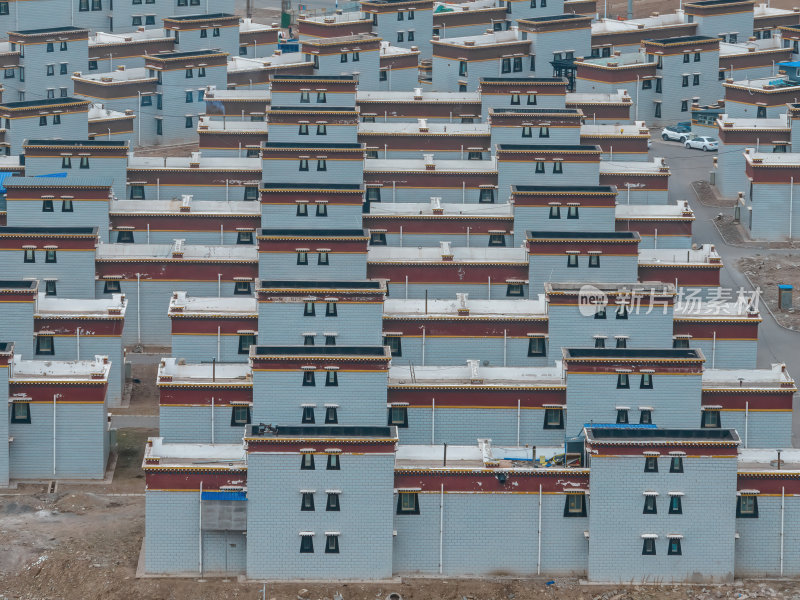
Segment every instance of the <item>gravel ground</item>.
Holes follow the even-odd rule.
[[[753,284],[762,290],[761,300],[767,304],[779,323],[785,327],[800,331],[800,256],[788,254],[784,255],[778,254],[762,255],[756,254],[752,256],[746,257],[739,261],[739,268],[746,274]],[[778,311],[778,284],[789,284],[794,286],[794,302],[795,310]]]

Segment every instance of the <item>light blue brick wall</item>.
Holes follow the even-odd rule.
[[[735,518],[736,531],[740,536],[735,543],[735,573],[737,577],[779,577],[781,561],[781,498],[779,493],[775,495],[758,495],[757,500],[759,513],[758,518]],[[783,577],[796,577],[800,572],[800,498],[786,492],[783,502]],[[735,503],[729,510],[735,512]]]
[[[503,160],[498,160],[498,202],[505,202],[509,200],[511,185],[542,185],[549,186],[580,185],[593,186],[598,185],[599,177],[599,162],[577,162],[561,161],[563,170],[561,174],[553,172],[554,162],[545,160],[545,173],[536,173],[529,160],[519,159],[513,162],[507,158]],[[505,155],[510,158],[514,155]]]
[[[137,280],[120,280],[120,292],[126,295],[128,302],[126,317],[127,321],[123,336],[123,345],[130,345],[138,342],[138,329],[141,329],[141,343],[146,345],[169,346],[171,342],[171,323],[168,315],[169,303],[173,292],[178,287],[189,295],[199,297],[216,296],[218,292],[218,282],[186,281],[181,282],[142,280],[140,286],[143,303],[138,308]],[[233,295],[234,283],[230,281],[223,281],[221,288],[223,298]],[[104,281],[96,281],[96,297],[103,297]]]
[[[716,174],[715,183],[720,194],[727,198],[736,198],[739,192],[747,194],[750,184],[745,173],[745,166],[746,162],[743,155],[747,145],[724,143],[720,139],[720,145],[718,153],[718,164],[715,170]],[[766,140],[760,144],[760,152],[772,152],[773,145]]]
[[[511,127],[505,126],[501,127],[493,125],[490,130],[491,134],[490,148],[494,148],[498,144],[552,144],[575,145],[580,144],[580,127],[576,125],[575,127],[560,127],[550,126],[548,129],[550,137],[540,138],[540,131],[538,126],[532,126],[532,137],[523,137],[523,127]],[[530,119],[535,120],[535,116]]]
[[[338,386],[326,386],[326,372],[322,370],[315,371],[315,386],[302,386],[303,372],[298,369],[290,371],[253,371],[254,400],[252,419],[253,423],[280,423],[290,425],[302,425],[303,405],[315,405],[315,425],[324,425],[326,404],[337,405],[339,425],[382,425],[386,420],[387,373],[383,371],[338,371]]]
[[[212,443],[211,436],[212,427],[211,410],[210,406],[160,406],[159,413],[159,433],[167,443],[191,443],[208,444]],[[215,444],[226,444],[241,443],[246,428],[242,425],[231,426],[231,414],[232,410],[230,406],[214,406],[214,423],[213,427]]]
[[[736,458],[684,457],[684,473],[669,473],[669,456],[659,458],[659,473],[644,473],[644,456],[626,457],[595,457],[591,463],[590,485],[591,493],[588,579],[600,582],[684,582],[729,581],[733,580],[735,518]],[[657,514],[643,514],[644,491],[657,491]],[[668,514],[669,491],[682,492],[682,514]],[[642,534],[657,534],[655,556],[642,554]],[[682,534],[680,556],[667,554],[668,534]]]
[[[171,355],[179,359],[184,358],[188,363],[209,362],[215,357],[218,362],[231,363],[245,363],[249,361],[248,354],[239,354],[239,334],[221,334],[218,339],[217,334],[201,335],[184,334],[178,335],[172,334],[171,339]]]
[[[792,227],[791,238],[800,237],[800,202],[794,201],[800,193],[800,183],[796,182],[794,186],[790,218],[790,197],[789,186],[784,184],[753,184],[752,191],[747,193],[746,205],[742,210],[742,222],[749,230],[751,237],[755,239],[774,240],[785,240],[790,236],[789,227],[790,222]],[[748,209],[752,209],[752,215],[748,214]]]
[[[157,92],[162,94],[162,110],[154,110],[154,115],[163,117],[162,135],[154,136],[156,144],[170,144],[196,142],[198,138],[197,132],[198,114],[205,114],[205,101],[198,98],[198,91],[203,89],[207,86],[215,86],[219,89],[227,89],[227,75],[226,66],[221,66],[206,66],[206,77],[199,77],[199,69],[193,68],[193,78],[186,78],[185,69],[163,71],[162,78],[162,84],[157,85]],[[192,127],[186,127],[186,116],[192,116]],[[192,102],[187,102],[187,91],[192,91]],[[141,118],[152,122],[142,114]]]
[[[503,337],[425,337],[425,356],[423,361],[422,352],[422,336],[418,336],[402,336],[402,356],[393,358],[393,364],[400,365],[411,363],[415,365],[463,365],[467,360],[476,359],[487,361],[493,366],[543,366],[561,358],[560,346],[554,355],[549,357],[528,357],[529,338],[507,338],[504,343]],[[391,322],[387,322],[387,331],[392,331]],[[535,330],[536,326],[531,325],[531,329]]]
[[[480,187],[471,187],[462,188],[462,181],[453,179],[451,187],[441,187],[436,189],[436,196],[441,198],[441,204],[478,204],[480,199]],[[381,191],[381,202],[386,203],[418,203],[422,200],[428,201],[429,197],[427,194],[421,197],[419,189],[414,187],[403,187],[403,183],[396,183],[394,190],[391,181],[387,181]],[[493,167],[489,165],[489,161],[485,161],[486,171],[492,171]],[[369,161],[365,167],[369,170]],[[500,202],[496,197],[494,202]]]
[[[108,435],[105,404],[56,404],[56,472],[53,474],[53,403],[30,403],[31,423],[10,423],[9,435],[15,439],[10,445],[10,476],[15,479],[103,479],[107,458],[107,448],[103,439]]]
[[[517,426],[519,420],[519,445],[558,446],[564,443],[564,429],[544,429],[544,410],[523,408],[518,412],[516,407],[503,409],[436,408],[435,412],[429,408],[408,407],[408,428],[398,428],[401,444],[432,444],[475,445],[478,438],[490,438],[495,445],[517,445]]]
[[[443,515],[443,574],[456,576],[533,575],[537,574],[538,518],[539,494],[477,494],[445,493]],[[395,515],[394,570],[396,574],[438,573],[439,553],[440,493],[419,494],[420,515]],[[564,495],[559,494],[544,494],[542,500],[542,573],[549,575],[580,575],[586,571],[587,551],[583,531],[588,528],[588,518],[563,518]],[[475,514],[503,514],[503,519],[476,519]]]
[[[325,455],[315,455],[316,470],[300,470],[300,454],[263,454],[251,453],[248,457],[248,535],[247,574],[249,578],[334,580],[339,579],[388,579],[392,573],[392,526],[394,471],[394,455],[358,455],[346,454],[341,456],[341,470],[331,471],[325,469]],[[325,554],[325,531],[339,531],[340,554]],[[301,511],[301,490],[315,490],[315,512]],[[300,553],[300,532],[315,532],[313,541],[314,554]],[[327,489],[341,490],[339,511],[326,511]]]
[[[53,213],[46,213],[42,211],[43,204],[41,200],[7,200],[7,207],[8,215],[7,222],[8,226],[31,227],[43,226],[70,227],[83,227],[89,224],[98,227],[98,234],[101,240],[108,239],[109,207],[108,201],[90,201],[72,200],[73,212],[62,212],[62,200],[57,197],[53,200]],[[61,251],[58,255],[58,262],[66,254]],[[76,189],[75,194],[80,195],[80,191]]]
[[[460,69],[460,63],[458,59],[433,56],[432,64],[433,68],[432,85],[431,90],[439,92],[459,92],[459,83],[466,83],[467,91],[472,92],[478,90],[480,86],[480,79],[488,77],[502,77],[513,78],[533,76],[535,72],[530,69],[530,62],[529,51],[522,56],[522,72],[502,73],[502,65],[501,58],[494,58],[468,61],[466,77],[459,75]],[[515,54],[519,46],[513,46]]]
[[[307,143],[316,144],[341,143],[357,143],[357,124],[341,125],[330,122],[331,118],[336,118],[336,115],[324,114],[317,117],[312,110],[304,117],[308,123],[308,135],[299,135],[299,125],[292,123],[269,123],[269,142],[276,142]],[[318,135],[317,121],[327,123],[324,135]]]
[[[262,178],[265,182],[274,183],[295,183],[299,181],[322,181],[326,183],[343,184],[360,184],[363,178],[363,160],[338,159],[337,154],[326,152],[325,148],[314,148],[308,152],[308,171],[300,171],[300,160],[266,159],[262,161]],[[318,156],[327,156],[326,171],[318,171]],[[270,156],[268,151],[265,156]]]
[[[313,75],[324,76],[329,74],[344,75],[352,75],[357,74],[360,88],[370,90],[378,89],[380,64],[380,55],[377,48],[369,51],[361,50],[359,54],[359,60],[354,63],[350,52],[344,54],[349,60],[345,63],[341,62],[341,54],[318,54],[319,67],[314,69]],[[420,43],[430,43],[423,41],[430,38],[431,28],[429,26],[420,37]],[[416,21],[405,25],[410,25],[409,29],[418,29],[419,24],[415,25]],[[397,22],[398,29],[403,30],[404,23]],[[396,33],[391,38],[383,38],[395,42],[396,38]],[[430,11],[417,11],[418,14],[426,12],[430,15]],[[411,43],[416,45],[416,41]]]
[[[174,47],[175,51],[183,52],[188,51],[198,51],[210,48],[218,49],[237,57],[239,49],[239,26],[216,27],[217,37],[213,36],[215,32],[212,21],[207,21],[202,25],[211,26],[205,28],[205,37],[201,37],[203,31],[198,24],[196,29],[185,29],[180,32]],[[165,31],[169,37],[175,37],[175,31],[170,29]],[[195,9],[195,14],[201,15],[208,11]]]
[[[548,309],[550,345],[553,349],[550,360],[561,360],[560,349],[564,347],[593,347],[595,343],[594,335],[607,335],[606,347],[615,347],[614,335],[628,335],[627,346],[633,348],[667,348],[672,346],[673,324],[673,312],[670,306],[665,315],[662,307],[656,305],[648,315],[646,306],[642,306],[638,312],[631,308],[627,319],[616,319],[616,306],[607,306],[606,311],[607,319],[596,319],[592,316],[583,316],[579,311],[577,306],[560,306],[551,304]]]
[[[753,33],[753,13],[747,10],[743,10],[740,12],[716,15],[702,16],[693,16],[693,20],[697,25],[697,35],[715,37],[734,32],[738,34],[738,42],[743,44]]]
[[[77,336],[59,335],[53,336],[54,354],[47,359],[68,361],[75,360],[92,360],[96,355],[108,356],[111,365],[109,373],[106,401],[108,407],[118,407],[122,405],[122,399],[124,384],[124,366],[123,349],[121,337],[87,335],[86,331],[82,328],[80,339],[80,350],[78,350],[78,340]],[[24,358],[33,358],[30,353]]]
[[[501,284],[491,283],[491,295],[489,291],[488,279],[485,284],[465,284],[461,283],[455,284],[444,283],[440,284],[424,283],[409,283],[406,287],[406,283],[389,283],[389,296],[393,298],[425,298],[426,290],[430,299],[453,299],[456,293],[465,292],[473,299],[506,299],[507,285],[504,280]],[[528,295],[528,286],[524,285],[523,293],[526,298]]]
[[[629,422],[639,423],[639,406],[652,408],[652,420],[659,428],[698,428],[700,423],[701,374],[683,375],[653,374],[653,389],[640,389],[640,374],[630,373],[630,389],[617,389],[617,373],[577,374],[567,372],[567,393],[566,432],[569,436],[578,435],[585,423],[615,423],[617,416],[616,406],[629,406]]]
[[[61,113],[61,124],[53,124],[53,114],[47,115],[47,126],[41,126],[39,116],[13,119],[10,130],[6,122],[5,141],[9,143],[11,155],[19,155],[23,153],[23,144],[30,139],[88,139],[88,121],[87,112],[67,113]],[[25,100],[29,99],[26,93]]]
[[[403,233],[403,235],[398,234],[387,233],[386,236],[387,245],[399,247],[439,247],[441,241],[449,241],[452,247],[489,247],[489,234],[478,234],[470,233],[469,238],[465,234],[444,234],[440,233],[432,234],[411,234]],[[508,248],[514,245],[513,236],[509,234],[504,236],[505,244]]]
[[[199,572],[200,564],[199,556],[200,496],[199,491],[147,491],[145,499],[145,571],[150,574],[194,574]],[[182,518],[174,518],[178,514]]]
[[[791,428],[792,416],[790,411],[753,410],[751,406],[746,419],[744,410],[724,410],[720,411],[721,428],[735,428],[742,441],[742,447],[755,448],[775,448],[792,447],[792,433]]]
[[[328,253],[329,265],[318,265],[318,253],[313,250],[317,247],[329,247],[325,241],[315,242],[298,241],[298,248],[306,244],[312,251],[308,253],[308,265],[298,265],[296,252],[259,252],[259,275],[260,279],[291,280],[350,280],[366,278],[366,254],[357,253],[349,254],[333,252]]]
[[[9,13],[0,17],[0,26],[3,32],[42,28],[42,15],[47,15],[49,23],[70,23],[70,4],[59,0],[40,0],[32,3],[20,2],[9,2]]]
[[[630,256],[601,254],[599,268],[589,268],[589,254],[583,253],[578,256],[578,268],[567,267],[567,254],[559,255],[530,255],[529,264],[529,278],[530,284],[529,291],[532,297],[543,292],[543,284],[548,281],[556,281],[568,283],[577,283],[590,281],[601,282],[615,282],[638,281],[638,257],[634,255]]]
[[[659,234],[657,237],[640,231],[640,240],[639,249],[686,249],[690,249],[693,241],[691,235],[671,235],[665,236]]]
[[[560,208],[560,219],[550,218],[550,206],[536,206],[532,207],[520,206],[514,206],[514,245],[518,247],[525,242],[527,230],[548,231],[613,231],[615,226],[615,211],[613,206],[602,208],[579,207],[577,219],[567,219],[568,207],[565,203]]]
[[[412,89],[419,85],[418,71],[417,68],[404,68],[402,69],[394,69],[388,70],[387,77],[385,81],[379,81],[377,88],[380,91],[403,91]]]
[[[757,347],[758,343],[754,340],[717,340],[715,344],[712,340],[698,339],[692,338],[689,343],[691,348],[700,348],[706,358],[707,367],[725,369],[752,369],[756,367]]]
[[[357,303],[337,302],[337,316],[326,316],[326,302],[315,303],[315,316],[304,316],[304,302],[262,302],[258,304],[259,312],[258,330],[260,344],[265,345],[280,344],[300,344],[304,342],[303,333],[316,333],[315,345],[325,345],[324,333],[337,333],[336,344],[342,346],[380,345],[382,341],[381,317],[383,310],[382,303],[367,304]],[[335,290],[331,290],[331,296],[335,296]]]
[[[0,440],[5,440],[0,445],[0,487],[7,487],[9,482],[9,471],[10,467],[9,460],[10,445],[7,441],[9,438],[9,426],[12,408],[12,404],[6,402],[6,409],[0,416]],[[10,366],[0,366],[0,397],[4,398],[8,398],[8,381]]]
[[[419,47],[420,59],[432,57],[431,36],[433,25],[433,11],[431,7],[425,10],[417,9],[413,20],[409,21],[406,14],[403,21],[397,21],[397,12],[379,13],[377,25],[373,25],[372,31],[384,40],[389,41],[392,45],[409,49],[413,46]],[[398,31],[406,32],[414,29],[416,39],[409,41],[407,34],[401,43],[396,37]],[[373,86],[365,89],[378,89]]]
[[[213,231],[194,231],[190,230],[174,231],[154,231],[151,229],[148,243],[148,234],[146,229],[134,231],[134,243],[141,243],[164,244],[172,244],[176,238],[185,240],[185,245],[233,245],[237,244],[238,233],[232,227],[231,230],[223,229],[222,237],[219,230]],[[117,232],[112,230],[109,234],[109,243],[115,243],[117,239]]]
[[[81,151],[80,147],[65,147],[63,151],[72,153],[71,168],[67,169],[62,168],[62,156],[44,156],[26,157],[25,168],[26,175],[33,176],[66,172],[68,177],[79,176],[90,173],[92,177],[112,177],[112,191],[117,198],[125,198],[126,180],[126,158],[106,157],[94,155],[90,157],[90,171],[80,169],[80,162],[79,155]],[[79,225],[84,225],[89,222],[99,227],[105,225],[102,222],[87,221],[84,215],[84,220],[79,221]],[[75,206],[75,214],[77,214],[78,208],[76,201]],[[59,221],[59,225],[68,223],[65,221]],[[35,225],[40,225],[42,221],[37,221]],[[69,215],[65,214],[58,217],[62,218]]]
[[[277,228],[298,229],[319,228],[330,229],[359,227],[361,223],[362,205],[343,205],[327,204],[327,216],[317,216],[317,205],[313,202],[308,202],[307,216],[297,216],[297,204],[286,205],[270,204],[262,204],[261,226],[265,228]]]
[[[0,320],[2,324],[0,336],[5,341],[14,343],[14,354],[32,360],[35,346],[33,332],[34,302],[6,302],[0,303]]]
[[[489,108],[517,108],[518,105],[511,105],[512,93],[506,94],[484,94],[481,96],[482,104],[482,116],[483,122],[488,122]],[[535,108],[564,108],[565,104],[564,96],[552,95],[537,95],[536,104]],[[527,77],[528,73],[523,73],[523,76]],[[523,64],[524,69],[527,66]],[[616,91],[615,89],[610,91]]]
[[[95,298],[94,291],[95,268],[94,261],[94,250],[86,251],[57,251],[57,263],[45,263],[45,252],[42,248],[35,251],[36,263],[24,263],[24,250],[19,250],[7,250],[0,252],[0,260],[3,265],[4,276],[9,279],[35,278],[39,280],[39,288],[43,291],[45,287],[44,278],[52,278],[57,280],[57,296],[68,298]]]

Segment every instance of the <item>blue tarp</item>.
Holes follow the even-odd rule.
[[[212,500],[235,501],[247,501],[246,492],[238,491],[233,491],[229,492],[223,491],[204,491],[201,496],[201,500]]]
[[[0,193],[5,193],[6,189],[3,184],[5,180],[6,179],[11,176],[17,175],[17,173],[5,172],[0,172]]]
[[[66,172],[62,172],[60,173],[46,174],[34,176],[37,177],[49,177],[60,178],[64,178],[68,177]]]

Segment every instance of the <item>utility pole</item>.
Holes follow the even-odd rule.
[[[246,17],[252,19],[252,0],[247,0],[246,3]]]

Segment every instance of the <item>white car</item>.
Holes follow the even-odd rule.
[[[662,128],[661,136],[664,141],[678,141],[682,143],[686,141],[692,134],[690,128],[680,125],[670,126]]]
[[[686,148],[700,149],[704,151],[719,151],[719,141],[717,138],[705,136],[694,136],[694,137],[687,139],[684,144]]]

